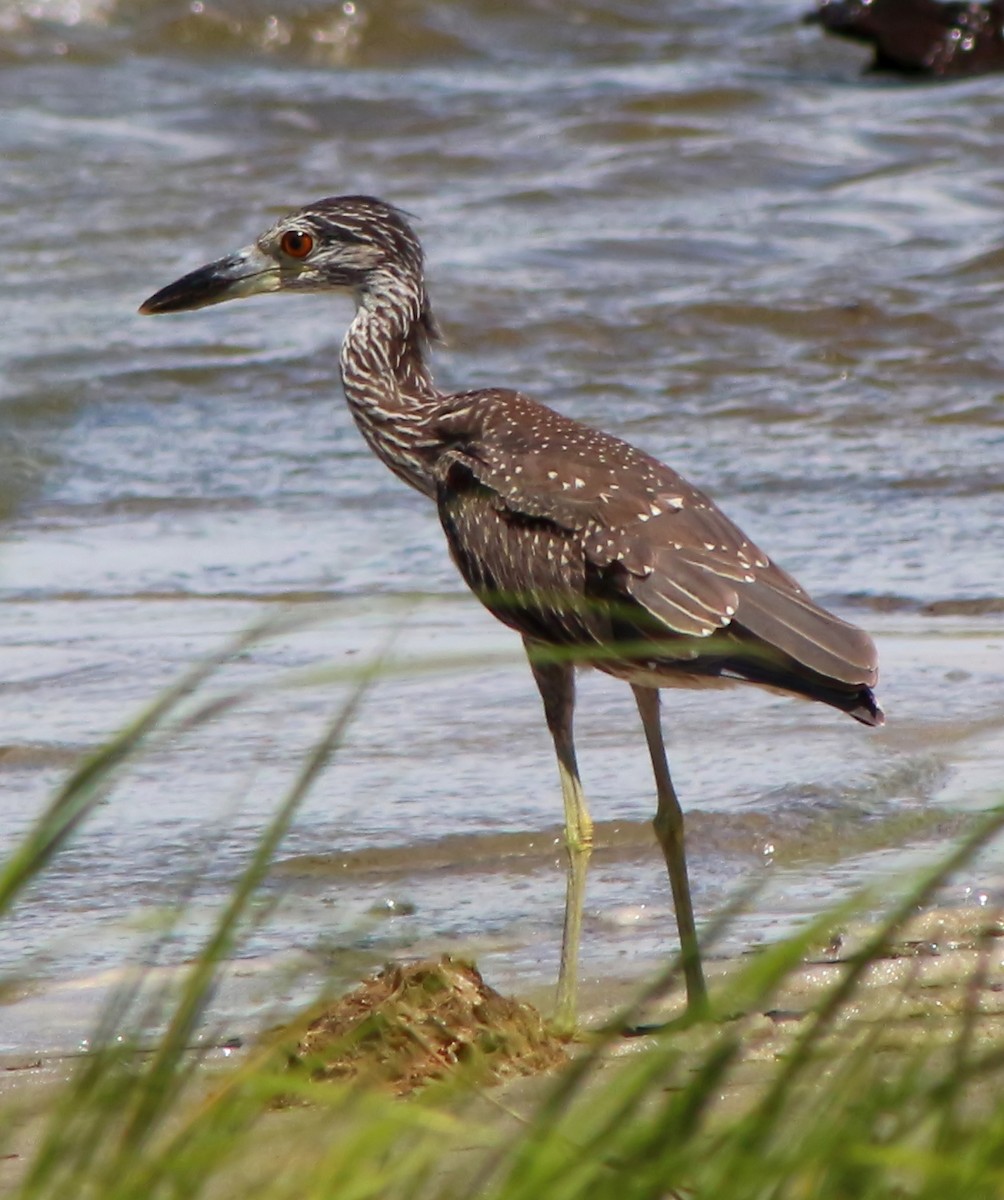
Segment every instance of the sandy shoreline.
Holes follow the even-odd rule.
[[[856,1036],[862,1029],[880,1030],[882,1048],[898,1053],[931,1046],[939,1038],[950,1040],[966,1012],[977,1012],[970,1031],[974,1047],[982,1050],[1004,1043],[1004,912],[979,907],[930,910],[912,918],[886,954],[869,965],[850,1003],[841,1010],[834,1038]],[[723,1097],[726,1106],[741,1106],[758,1091],[766,1067],[784,1055],[808,1014],[845,974],[856,950],[873,931],[864,926],[849,931],[790,973],[768,1010],[728,1018],[727,1027],[743,1029],[744,1059]],[[42,1054],[33,1057],[10,1055],[0,1062],[0,1113],[4,1114],[6,1134],[0,1150],[0,1195],[15,1187],[37,1146],[60,1092],[81,1060],[81,1054]],[[255,1139],[254,1162],[242,1164],[237,1173],[250,1179],[290,1137],[312,1137],[324,1113],[299,1110],[265,1114]],[[598,1028],[637,996],[642,979],[618,977],[584,984],[582,1002],[583,1028]],[[547,1086],[549,1076],[512,1081],[495,1090],[517,1119],[530,1111]],[[243,1051],[220,1047],[207,1055],[203,1077],[210,1082],[242,1059]],[[683,997],[677,989],[643,1013],[643,1019],[656,1024],[682,1014]],[[711,963],[712,990],[727,989],[746,965],[744,960]],[[474,1108],[488,1122],[465,1149],[476,1151],[506,1117],[477,1099]],[[643,1036],[616,1040],[606,1054],[609,1061],[641,1052],[651,1039]],[[697,1052],[715,1032],[711,1026],[680,1034],[681,1053]],[[550,1002],[545,990],[537,987],[519,999],[545,1007]]]

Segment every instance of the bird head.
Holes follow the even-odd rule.
[[[416,295],[420,318],[434,336],[435,332],[422,280],[423,258],[420,243],[400,210],[380,200],[362,195],[324,198],[282,218],[248,246],[200,268],[167,285],[144,302],[138,311],[148,315],[192,310],[238,298],[273,292],[349,291],[361,302],[367,294]]]

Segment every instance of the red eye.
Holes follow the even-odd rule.
[[[309,234],[299,230],[290,230],[283,234],[280,243],[281,250],[290,257],[298,259],[303,259],[310,253],[314,245],[314,238]]]

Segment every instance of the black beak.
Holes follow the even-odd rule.
[[[195,310],[215,304],[259,293],[278,290],[278,268],[274,261],[265,257],[255,246],[212,262],[169,284],[144,301],[138,311],[144,315],[151,315]]]

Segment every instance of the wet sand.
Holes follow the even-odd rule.
[[[865,971],[850,1002],[843,1006],[819,1050],[822,1080],[828,1059],[835,1062],[868,1037],[873,1055],[898,1057],[950,1048],[968,1019],[969,1054],[981,1054],[1004,1045],[1004,912],[983,906],[932,910],[911,919],[884,954]],[[842,979],[858,948],[875,932],[873,926],[853,925],[789,975],[766,1009],[743,1014],[732,1011],[722,1030],[741,1034],[743,1050],[723,1086],[711,1117],[712,1125],[748,1108],[755,1101],[817,1007]],[[440,1168],[444,1175],[471,1169],[501,1136],[514,1135],[546,1093],[564,1055],[541,1055],[538,1031],[527,1046],[529,1078],[517,1078],[464,1098],[464,1138],[449,1147]],[[0,1112],[10,1113],[12,1134],[5,1142],[0,1160],[0,1195],[14,1188],[38,1144],[55,1099],[76,1064],[72,1057],[42,1054],[32,1061],[9,1059],[0,1063]],[[264,1114],[238,1166],[228,1171],[225,1187],[254,1181],[273,1169],[277,1151],[309,1160],[330,1133],[330,1113],[296,1106]],[[642,983],[635,977],[589,983],[583,992],[583,1040],[569,1046],[570,1053],[584,1053],[590,1044],[589,1028],[597,1029],[634,1000]],[[622,1058],[643,1052],[655,1034],[614,1039],[599,1061],[584,1095],[602,1086]],[[676,1066],[685,1073],[712,1043],[716,1027],[699,1027],[676,1034],[682,1057]],[[662,999],[632,1017],[655,1025],[682,1015],[683,995],[673,989]],[[226,1075],[228,1058],[238,1063],[243,1051],[221,1051],[209,1056],[203,1078],[211,1089]],[[733,987],[745,964],[737,960],[712,965],[712,994]],[[996,1103],[997,1075],[980,1080],[967,1099],[969,1104]],[[542,998],[523,994],[524,1003]]]

